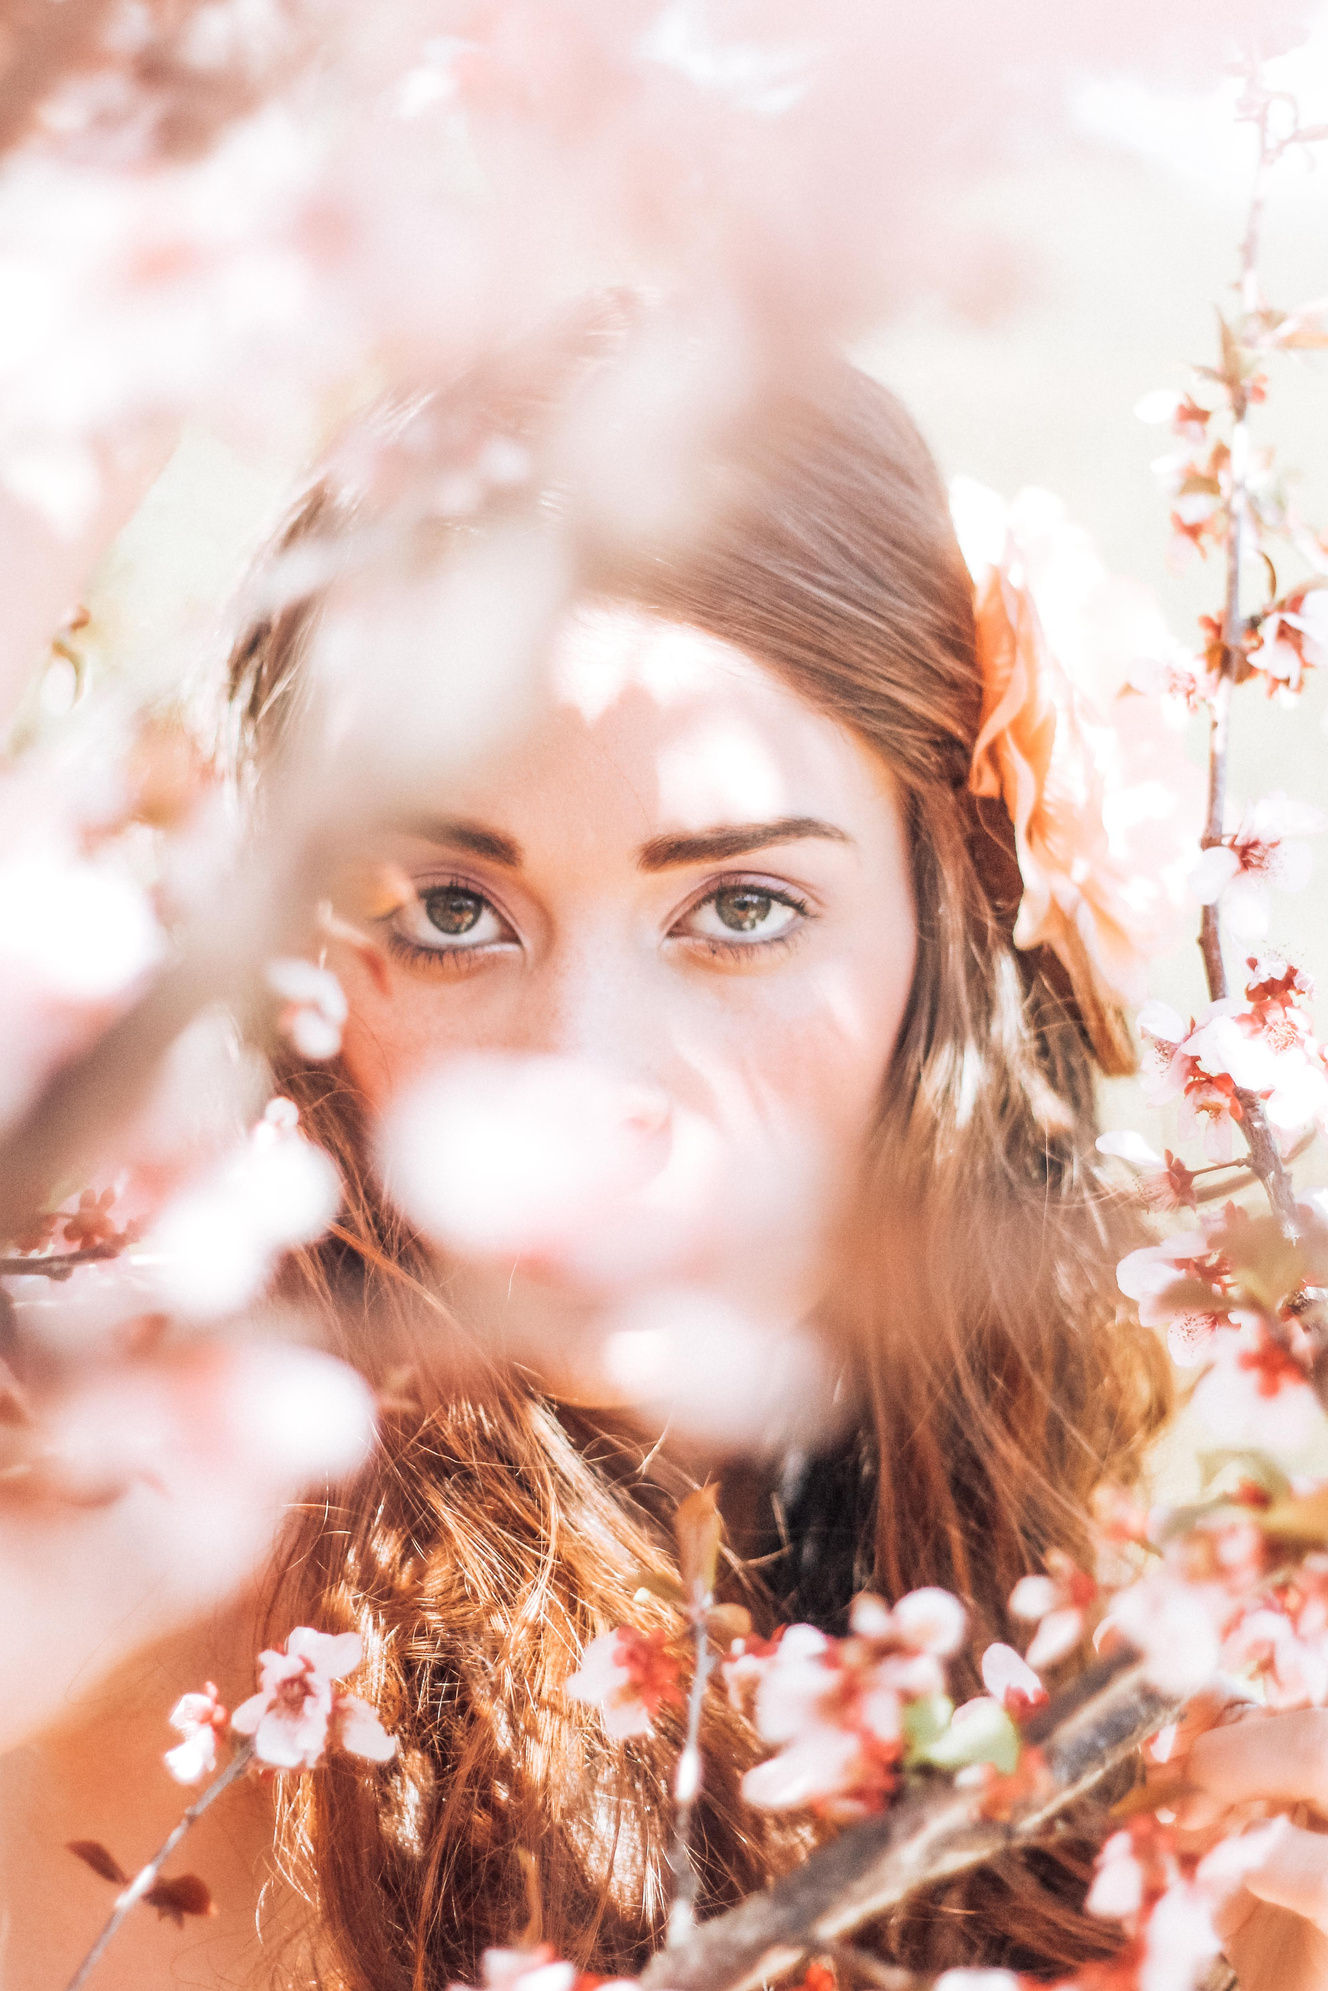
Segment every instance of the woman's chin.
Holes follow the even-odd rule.
[[[495,1358],[528,1372],[543,1388],[580,1407],[610,1408],[655,1435],[665,1428],[682,1447],[713,1455],[776,1452],[796,1435],[802,1444],[832,1435],[842,1418],[840,1365],[821,1333],[806,1324],[806,1315],[749,1295],[734,1297],[712,1286],[687,1280],[663,1281],[613,1296],[587,1287],[564,1262],[532,1257],[501,1272],[464,1267],[451,1283],[451,1301]]]

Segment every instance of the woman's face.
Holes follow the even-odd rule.
[[[588,1319],[664,1286],[708,1293],[755,1319],[785,1325],[810,1315],[826,1286],[835,1231],[908,998],[916,949],[905,830],[893,780],[867,748],[746,655],[713,637],[626,607],[598,605],[571,617],[553,651],[550,700],[522,740],[439,797],[437,819],[396,825],[378,853],[414,884],[415,897],[372,927],[387,960],[381,976],[346,948],[335,959],[351,1004],[344,1055],[361,1090],[386,1117],[423,1077],[443,1067],[440,1113],[446,1121],[448,1070],[474,1079],[473,1053],[493,1059],[493,1110],[506,1132],[462,1167],[461,1199],[490,1191],[505,1213],[495,1230],[440,1221],[462,1304],[491,1327],[536,1340],[541,1319]],[[544,1213],[523,1236],[521,1191],[506,1193],[502,1154],[521,1172],[562,1100],[569,1103],[563,1230]],[[577,1176],[577,1101],[587,1101],[600,1164]],[[556,1128],[550,1167],[562,1167]]]

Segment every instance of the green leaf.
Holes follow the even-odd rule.
[[[987,1763],[1003,1774],[1010,1776],[1018,1766],[1022,1746],[1018,1728],[998,1701],[984,1696],[968,1703],[953,1713],[944,1733],[916,1749],[908,1760],[927,1762],[941,1769],[956,1770],[978,1763]]]
[[[636,1573],[636,1589],[638,1594],[643,1591],[680,1609],[686,1600],[681,1584],[670,1574],[656,1572],[639,1566]]]
[[[932,1760],[929,1752],[947,1733],[954,1710],[954,1703],[943,1693],[905,1703],[902,1714],[902,1725],[907,1744],[905,1764]]]
[[[1289,1498],[1292,1490],[1290,1481],[1280,1465],[1267,1453],[1251,1448],[1220,1448],[1198,1452],[1197,1459],[1201,1474],[1201,1485],[1206,1493],[1213,1488],[1218,1477],[1233,1468],[1241,1478],[1251,1481],[1268,1493],[1274,1501]]]

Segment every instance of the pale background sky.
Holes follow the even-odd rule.
[[[1028,294],[987,323],[967,323],[933,306],[869,340],[860,356],[911,405],[948,476],[964,471],[1010,496],[1025,484],[1049,487],[1092,535],[1109,569],[1145,581],[1157,592],[1176,635],[1190,642],[1196,615],[1220,605],[1223,578],[1210,560],[1176,576],[1166,565],[1167,512],[1148,465],[1173,445],[1166,430],[1135,420],[1132,407],[1149,388],[1184,386],[1186,361],[1213,359],[1216,302],[1227,306],[1248,195],[1254,136],[1232,123],[1232,85],[1199,100],[1151,96],[1138,87],[1097,83],[1077,94],[1078,139],[1039,147],[1019,170],[983,189],[973,208],[991,230],[1027,248]],[[1328,684],[1319,679],[1290,713],[1251,690],[1235,699],[1232,794],[1246,800],[1279,787],[1328,809]],[[1270,183],[1263,265],[1268,301],[1284,309],[1328,295],[1328,152],[1309,169],[1303,151],[1284,163]],[[1284,464],[1302,473],[1301,501],[1315,525],[1328,525],[1328,353],[1277,364],[1267,405],[1256,413],[1256,440],[1277,444]],[[1269,941],[1284,945],[1320,982],[1320,1026],[1328,1020],[1328,841],[1323,837],[1310,889],[1279,901]],[[1280,64],[1279,85],[1297,90],[1305,119],[1328,119],[1328,15],[1326,11],[1309,47]],[[1154,989],[1187,1013],[1205,999],[1197,951],[1187,944],[1155,966]],[[1105,1115],[1112,1124],[1138,1126],[1157,1145],[1164,1125],[1127,1082],[1106,1087]],[[1297,1172],[1306,1181],[1328,1182],[1322,1142]],[[1194,727],[1189,745],[1199,755],[1203,729]]]

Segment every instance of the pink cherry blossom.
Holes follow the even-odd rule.
[[[1227,1666],[1262,1683],[1266,1706],[1279,1710],[1328,1705],[1328,1640],[1321,1609],[1308,1618],[1265,1604],[1243,1615],[1224,1643],[1223,1658]]]
[[[1292,1133],[1312,1121],[1328,1124],[1328,1066],[1323,1048],[1313,1036],[1308,1006],[1313,987],[1309,977],[1276,956],[1250,958],[1245,1007],[1233,1019],[1243,1034],[1258,1046],[1265,1063],[1255,1087],[1263,1098],[1269,1120],[1280,1132]]]
[[[1223,1656],[1226,1667],[1259,1681],[1265,1703],[1274,1710],[1328,1705],[1328,1553],[1312,1551],[1289,1577],[1253,1600],[1228,1633]]]
[[[1156,1740],[1155,1761],[1173,1761],[1213,1717],[1208,1712],[1195,1727],[1194,1715],[1210,1701],[1218,1711],[1241,1693],[1227,1676],[1243,1667],[1241,1644],[1231,1644],[1266,1575],[1269,1548],[1254,1521],[1230,1518],[1230,1509],[1220,1508],[1166,1541],[1161,1565],[1154,1564],[1142,1579],[1115,1594],[1102,1630],[1124,1638],[1144,1659],[1150,1680],[1163,1692],[1182,1695],[1194,1702],[1183,1726],[1186,1733]],[[1247,1674],[1263,1659],[1262,1648],[1255,1651]]]
[[[570,1699],[598,1707],[607,1732],[617,1740],[650,1733],[664,1700],[681,1700],[678,1662],[668,1650],[664,1632],[644,1634],[630,1627],[621,1627],[594,1638],[585,1649],[580,1667],[565,1683],[564,1692]]]
[[[1197,1209],[1193,1172],[1168,1149],[1160,1156],[1143,1137],[1133,1130],[1113,1130],[1099,1136],[1095,1144],[1098,1151],[1124,1160],[1140,1172],[1139,1192],[1149,1207],[1161,1213],[1182,1208]]]
[[[1217,1925],[1219,1911],[1241,1885],[1245,1874],[1265,1855],[1267,1826],[1221,1842],[1204,1857],[1181,1849],[1174,1829],[1153,1815],[1141,1814],[1103,1843],[1086,1905],[1089,1912],[1121,1922],[1132,1942],[1121,1962],[1128,1976],[1108,1965],[1103,1984],[1131,1985],[1134,1991],[1192,1991],[1220,1949]],[[1085,1983],[1099,1982],[1091,1967]]]
[[[327,1634],[302,1626],[291,1632],[284,1651],[266,1650],[259,1656],[260,1689],[233,1712],[231,1724],[236,1733],[252,1736],[256,1759],[275,1770],[313,1769],[332,1746],[380,1763],[391,1759],[397,1745],[382,1727],[373,1709],[357,1696],[336,1692],[335,1683],[360,1665],[363,1644],[357,1633]]]
[[[851,1607],[850,1622],[853,1631],[867,1637],[898,1641],[901,1645],[941,1657],[951,1656],[961,1648],[967,1624],[967,1614],[957,1598],[939,1587],[929,1586],[907,1594],[882,1619],[879,1614],[881,1600],[867,1593],[858,1596]]]
[[[1168,423],[1176,435],[1193,446],[1200,446],[1205,439],[1211,411],[1195,401],[1192,393],[1166,388],[1148,391],[1136,404],[1133,411],[1137,419],[1148,424]]]
[[[1259,645],[1251,654],[1251,660],[1268,680],[1270,690],[1276,690],[1283,702],[1292,702],[1303,688],[1305,672],[1328,663],[1328,595],[1320,588],[1301,591],[1288,599],[1283,607],[1266,616],[1258,626]]]
[[[1166,1328],[1169,1352],[1178,1366],[1196,1366],[1207,1359],[1214,1333],[1228,1318],[1225,1313],[1190,1302],[1178,1303],[1167,1298],[1168,1292],[1189,1274],[1200,1270],[1210,1278],[1217,1264],[1206,1231],[1197,1229],[1180,1233],[1153,1246],[1142,1247],[1129,1254],[1117,1265],[1117,1281],[1123,1294],[1136,1300],[1143,1325]]]
[[[489,1948],[481,1956],[481,1991],[578,1991],[640,1991],[635,1979],[603,1980],[585,1975],[572,1963],[559,1959],[551,1945],[543,1943],[520,1949]],[[452,1983],[446,1991],[471,1991],[471,1987]]]
[[[164,1760],[171,1775],[180,1783],[193,1784],[215,1771],[217,1760],[217,1743],[229,1725],[227,1710],[221,1705],[215,1684],[209,1681],[202,1692],[187,1693],[179,1699],[169,1718],[170,1726],[182,1735],[183,1741],[165,1754]]]
[[[273,959],[267,964],[266,977],[269,986],[283,1001],[277,1025],[300,1055],[317,1062],[333,1057],[340,1051],[342,1030],[348,1014],[347,1001],[339,981],[330,971],[299,957]]]
[[[1213,1918],[1217,1902],[1210,1891],[1181,1879],[1171,1885],[1153,1907],[1144,1932],[1144,1955],[1137,1974],[1140,1991],[1189,1991],[1221,1951],[1221,1941]]]
[[[891,1609],[879,1598],[866,1593],[853,1601],[850,1636],[836,1640],[808,1625],[790,1625],[773,1643],[738,1641],[724,1669],[731,1700],[750,1715],[762,1739],[775,1747],[776,1754],[747,1773],[742,1788],[748,1801],[773,1810],[812,1806],[829,1816],[852,1817],[879,1808],[895,1786],[907,1743],[905,1713],[908,1704],[944,1695],[943,1659],[960,1648],[967,1619],[961,1604],[947,1592],[929,1588],[908,1594]]]
[[[1152,1573],[1112,1597],[1107,1623],[1143,1656],[1151,1680],[1162,1692],[1192,1693],[1207,1683],[1218,1670],[1221,1628],[1236,1609],[1226,1585],[1191,1581],[1180,1566],[1171,1566]]]
[[[1242,1003],[1235,997],[1212,1002],[1188,1027],[1172,1007],[1155,999],[1144,1005],[1136,1019],[1150,1059],[1142,1073],[1144,1095],[1156,1106],[1178,1098],[1181,1127],[1188,1135],[1201,1138],[1208,1160],[1223,1164],[1231,1159],[1233,1125],[1243,1117],[1238,1092],[1245,1089],[1276,1100],[1290,1122],[1302,1108],[1303,1075],[1299,1067],[1279,1066],[1273,1049],[1242,1024]]]
[[[1138,1915],[1144,1904],[1146,1888],[1145,1868],[1137,1853],[1133,1834],[1128,1830],[1121,1830],[1110,1836],[1103,1844],[1097,1857],[1093,1882],[1085,1901],[1085,1907],[1089,1913],[1125,1922]]]
[[[981,1675],[988,1692],[1014,1720],[1021,1720],[1048,1701],[1049,1697],[1038,1674],[1012,1647],[998,1642],[988,1646],[982,1656]]]
[[[1035,1672],[1068,1656],[1079,1645],[1085,1633],[1087,1608],[1096,1600],[1099,1590],[1093,1578],[1078,1568],[1064,1552],[1052,1550],[1046,1558],[1048,1575],[1023,1577],[1013,1590],[1008,1605],[1012,1616],[1038,1626],[1025,1658],[1027,1665]]]
[[[1321,812],[1278,791],[1247,807],[1236,831],[1203,852],[1193,878],[1194,891],[1203,904],[1217,904],[1233,933],[1254,938],[1267,932],[1270,916],[1270,889],[1298,892],[1310,881],[1311,852],[1301,838],[1322,831],[1325,821]]]
[[[1180,725],[1184,724],[1185,717],[1199,712],[1210,698],[1217,679],[1198,657],[1185,653],[1162,658],[1139,658],[1131,667],[1127,683],[1130,690],[1148,698],[1161,701],[1164,709],[1177,715]]]

